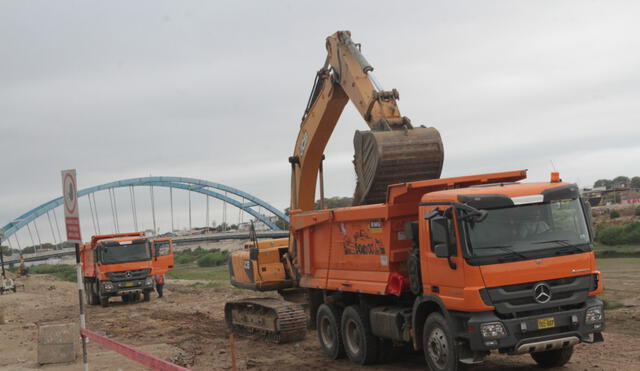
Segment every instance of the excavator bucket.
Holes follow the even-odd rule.
[[[436,179],[440,177],[444,155],[443,144],[439,133],[435,128],[417,127],[412,129],[385,131],[356,131],[354,138],[355,153],[354,158],[354,164],[357,177],[357,181],[353,204],[360,205],[386,202],[387,185],[419,180]]]

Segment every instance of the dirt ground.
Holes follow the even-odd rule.
[[[109,308],[89,307],[87,313],[88,327],[119,341],[195,370],[230,370],[230,356],[227,333],[223,318],[223,306],[226,301],[256,295],[250,292],[232,288],[225,284],[217,288],[193,287],[193,281],[176,280],[167,282],[165,298],[160,299],[153,297],[151,302],[130,304],[121,303],[117,298]],[[37,365],[37,325],[45,323],[72,321],[77,319],[77,292],[74,284],[43,275],[33,275],[21,281],[27,290],[0,296],[0,305],[4,310],[6,324],[0,326],[0,370],[81,370],[81,363],[41,366]],[[640,370],[640,347],[637,343],[640,333],[640,259],[601,259],[598,266],[605,274],[605,298],[624,304],[622,308],[607,311],[607,326],[604,343],[593,345],[579,344],[570,363],[562,370]],[[239,370],[266,370],[288,369],[303,370],[423,370],[427,367],[420,354],[405,354],[399,360],[389,364],[364,367],[356,366],[347,360],[330,361],[320,352],[315,332],[310,332],[305,340],[299,343],[279,345],[269,344],[258,338],[238,337],[236,341]],[[89,347],[90,370],[142,370],[143,368],[119,355],[92,343]],[[528,355],[516,356],[491,355],[484,364],[471,368],[475,370],[532,370],[539,369]]]

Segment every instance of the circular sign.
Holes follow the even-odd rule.
[[[64,203],[66,210],[70,214],[74,214],[76,210],[77,206],[76,188],[73,176],[71,173],[67,173],[64,178],[63,184],[64,198]]]

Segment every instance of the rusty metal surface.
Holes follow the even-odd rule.
[[[252,298],[226,303],[225,308],[225,319],[229,328],[238,333],[250,333],[263,335],[270,341],[276,343],[284,343],[298,341],[305,338],[307,330],[307,316],[302,306],[282,300],[274,298]]]
[[[439,178],[441,173],[444,155],[444,150],[439,132],[434,128],[417,127],[412,129],[387,131],[357,131],[354,137],[354,146],[355,150],[354,163],[357,179],[356,189],[354,193],[354,205],[380,203],[385,202],[388,185],[419,180],[434,179]]]

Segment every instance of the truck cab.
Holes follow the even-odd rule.
[[[572,346],[581,342],[593,343],[603,341],[603,303],[594,297],[602,292],[601,273],[596,270],[589,206],[580,199],[577,185],[557,182],[546,183],[507,183],[447,190],[429,193],[422,197],[420,205],[420,226],[418,236],[421,295],[426,303],[430,297],[448,310],[450,323],[458,332],[457,336],[465,340],[475,359],[492,350],[510,354],[531,353],[536,361],[545,353],[566,356]],[[413,319],[415,329],[424,332],[424,314]],[[422,345],[420,339],[416,339],[417,345]],[[414,271],[413,282],[418,279]],[[415,312],[420,313],[421,303]]]
[[[118,234],[93,236],[90,244],[81,245],[81,253],[85,290],[87,294],[87,300],[90,305],[97,305],[108,306],[109,298],[115,296],[121,296],[123,301],[128,302],[138,301],[142,295],[145,301],[149,301],[154,287],[154,274],[163,274],[173,267],[173,245],[171,239],[150,239],[140,232]]]

